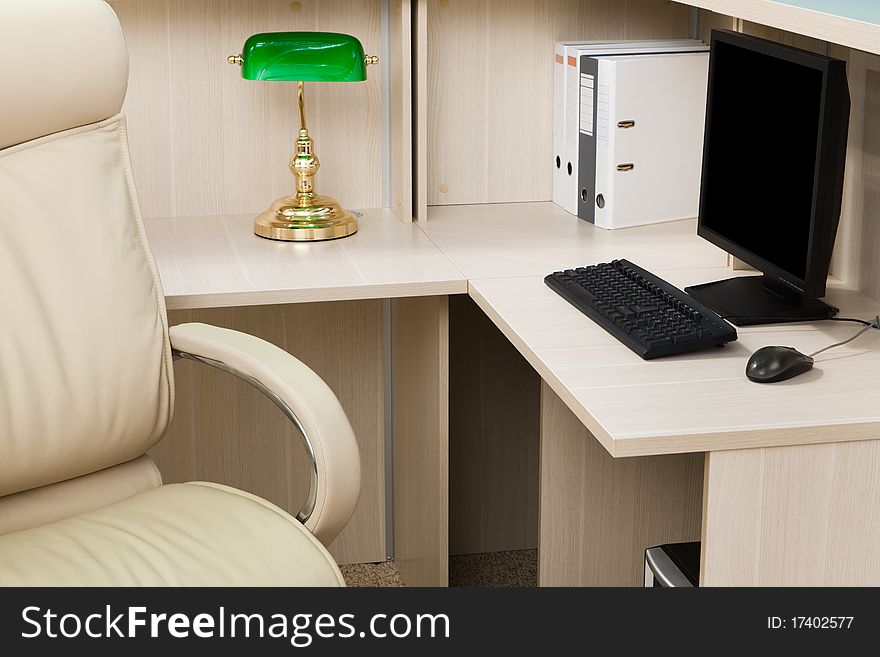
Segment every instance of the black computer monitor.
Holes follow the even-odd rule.
[[[824,295],[841,208],[850,105],[845,62],[744,34],[716,30],[712,33],[698,229],[699,235],[762,272],[763,276],[740,277],[686,288],[691,295],[737,325],[821,319],[833,316],[838,310],[820,300]]]

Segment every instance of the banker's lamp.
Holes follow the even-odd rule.
[[[298,98],[300,117],[300,130],[289,166],[296,181],[296,193],[277,200],[254,220],[254,232],[261,237],[285,241],[313,241],[335,239],[352,235],[357,231],[357,219],[332,198],[318,195],[315,190],[315,177],[320,165],[307,129],[304,105],[304,82],[356,82],[366,80],[366,65],[378,63],[378,57],[365,57],[362,45],[355,37],[343,34],[319,32],[281,32],[256,34],[247,39],[241,55],[228,57],[229,64],[240,64],[243,79],[266,81],[294,81],[298,83]]]

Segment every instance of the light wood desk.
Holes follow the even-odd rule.
[[[742,375],[748,354],[761,345],[781,342],[812,350],[850,335],[855,325],[832,323],[740,329],[740,340],[725,348],[644,362],[547,288],[541,279],[548,271],[626,256],[680,286],[730,275],[723,252],[696,237],[693,220],[612,232],[588,226],[547,203],[432,208],[429,224],[400,223],[389,211],[367,211],[355,238],[307,246],[270,242],[250,235],[250,216],[147,220],[147,229],[164,283],[173,323],[198,319],[251,330],[277,342],[319,370],[337,391],[358,429],[365,470],[363,504],[335,550],[340,561],[382,558],[385,502],[385,349],[393,355],[390,415],[394,430],[394,519],[396,560],[413,584],[444,584],[446,579],[448,358],[447,295],[468,294],[540,376],[540,483],[531,489],[538,516],[541,584],[638,584],[643,548],[654,543],[702,538],[707,547],[702,579],[707,584],[858,584],[878,581],[878,571],[859,554],[876,554],[870,514],[880,497],[872,465],[880,461],[880,403],[880,337],[870,334],[824,358],[812,372],[782,385],[758,386]],[[178,371],[178,412],[172,434],[156,455],[168,478],[196,473],[245,486],[295,508],[298,458],[289,448],[279,460],[277,445],[292,439],[280,420],[246,391],[208,371]],[[253,422],[266,437],[260,447],[237,445],[222,414],[216,426],[202,426],[201,404],[233,406],[236,421]],[[828,294],[845,314],[872,315],[878,303],[835,283]],[[501,394],[493,413],[515,413]],[[384,298],[394,299],[390,319],[379,308]],[[250,464],[243,452],[260,452],[264,461]],[[240,478],[250,471],[262,472],[255,481]],[[354,339],[357,347],[327,348]]]
[[[541,499],[542,582],[635,582],[633,566],[643,542],[710,536],[704,582],[767,582],[783,571],[787,582],[798,582],[807,557],[823,562],[819,581],[872,581],[874,565],[860,565],[855,550],[874,555],[875,524],[829,505],[837,499],[873,500],[875,485],[862,495],[851,486],[873,481],[872,441],[835,443],[803,428],[815,423],[848,440],[871,418],[838,424],[820,400],[806,409],[795,440],[820,444],[743,449],[711,451],[720,419],[706,410],[704,443],[672,426],[644,422],[645,413],[620,413],[621,424],[601,423],[612,400],[601,398],[593,377],[658,376],[638,385],[673,392],[681,383],[675,359],[658,366],[567,367],[551,358],[538,333],[563,345],[578,329],[557,332],[548,322],[575,316],[555,298],[543,317],[519,318],[516,304],[497,312],[512,289],[489,279],[540,276],[559,268],[625,256],[660,274],[715,269],[724,276],[725,255],[695,237],[688,222],[614,233],[591,230],[546,203],[469,206],[460,204],[549,200],[552,127],[552,43],[568,39],[708,37],[711,27],[734,29],[819,50],[826,39],[831,53],[847,59],[853,102],[845,197],[833,274],[880,299],[876,184],[880,125],[873,110],[880,99],[880,27],[849,17],[820,13],[767,0],[663,0],[520,2],[514,15],[504,0],[453,3],[424,0],[217,3],[206,0],[115,0],[131,55],[131,83],[125,106],[131,132],[133,167],[146,217],[213,215],[209,218],[148,220],[148,229],[164,280],[172,322],[200,320],[246,330],[282,345],[318,371],[338,394],[359,435],[365,472],[364,493],[353,521],[332,548],[339,562],[381,560],[392,547],[386,543],[385,424],[395,425],[395,554],[411,584],[443,584],[446,577],[447,493],[474,510],[451,518],[453,540],[462,528],[480,535],[473,545],[496,546],[512,526],[521,545],[539,544],[537,500]],[[385,68],[362,86],[317,85],[310,93],[311,120],[322,160],[321,187],[349,207],[387,206],[404,221],[418,217],[419,227],[398,223],[387,210],[368,211],[361,234],[339,243],[313,246],[267,244],[250,235],[249,218],[227,216],[257,210],[288,189],[293,93],[283,85],[245,85],[223,62],[251,33],[280,29],[320,29],[357,34],[371,51],[383,51]],[[292,432],[266,401],[239,383],[183,363],[177,373],[178,406],[172,433],[156,454],[168,478],[221,478],[295,509],[303,492]],[[538,491],[536,435],[542,422],[558,451],[544,453],[542,468],[589,459],[597,489],[583,487],[584,471],[562,469]],[[594,522],[584,513],[568,534],[545,534],[571,520],[559,503],[631,498],[628,509],[610,503]],[[446,486],[447,403],[455,436],[453,462],[492,464]],[[620,561],[594,560],[578,541],[606,530]],[[796,574],[775,566],[788,545],[807,546],[821,538],[821,552],[795,551]],[[239,441],[233,427],[250,424],[263,436],[257,444]],[[513,516],[493,514],[500,497],[522,505]],[[778,499],[788,499],[795,528],[779,520]],[[449,346],[461,387],[450,387],[446,377]],[[760,429],[783,445],[793,426]],[[519,47],[523,57],[500,63],[492,52]],[[832,390],[831,366],[809,388]],[[822,539],[823,532],[854,541],[852,550]],[[794,487],[780,474],[805,463]],[[710,455],[655,452],[664,440],[671,451],[708,450]],[[836,408],[851,409],[862,397],[844,395]],[[156,52],[173,52],[166,67],[156,67]],[[637,536],[624,530],[658,518]],[[714,540],[726,532],[753,542]],[[729,380],[703,384],[728,393]],[[493,499],[480,499],[479,486],[496,492]],[[611,459],[627,450],[650,455]],[[463,296],[469,290],[488,315]],[[447,340],[449,312],[457,325]],[[547,544],[566,547],[556,557]],[[467,422],[470,411],[484,423]]]
[[[356,237],[322,244],[301,245],[270,242],[250,234],[250,216],[147,220],[147,228],[166,291],[172,322],[202,320],[252,331],[281,345],[317,369],[339,395],[357,430],[364,463],[364,494],[354,519],[333,550],[340,561],[379,560],[385,548],[385,384],[391,372],[390,418],[393,425],[394,551],[410,584],[446,584],[448,500],[475,491],[447,487],[448,412],[455,427],[452,450],[481,469],[490,498],[513,484],[516,499],[534,506],[535,542],[539,550],[541,585],[639,584],[644,547],[657,543],[701,539],[706,547],[702,575],[704,584],[860,584],[880,582],[880,573],[871,558],[879,540],[872,518],[880,497],[875,481],[880,465],[880,336],[871,334],[822,358],[814,371],[781,385],[761,386],[746,381],[743,371],[749,353],[766,344],[785,343],[811,351],[851,334],[856,325],[836,323],[745,328],[729,347],[644,362],[546,287],[542,276],[556,269],[627,257],[679,286],[729,276],[725,254],[697,237],[693,220],[618,231],[595,229],[547,203],[432,208],[429,224],[402,223],[388,211],[367,211]],[[298,504],[299,458],[284,442],[294,440],[284,422],[245,387],[186,365],[178,370],[178,409],[171,435],[155,455],[169,480],[202,476],[245,486],[293,509]],[[466,388],[453,390],[450,410],[447,295],[468,295],[529,364],[537,387],[514,400],[505,392],[519,390],[518,374],[491,384],[502,391],[477,413],[514,418],[540,413],[535,431],[515,427],[502,443],[474,446],[469,427],[492,425],[485,417],[456,418],[475,409],[461,405]],[[878,303],[833,281],[828,296],[848,315],[874,315]],[[240,445],[227,426],[250,421],[264,438],[260,445]],[[486,462],[502,452],[519,478],[486,476]],[[510,375],[510,354],[496,354],[494,363],[477,365],[483,377]],[[540,449],[540,476],[524,482],[523,465],[531,448]],[[208,427],[202,407],[217,404],[220,418]],[[474,366],[453,357],[453,375]],[[488,507],[467,499],[486,522]],[[391,318],[384,314],[382,298],[391,298]],[[452,326],[470,341],[469,325]],[[528,530],[517,538],[529,547]]]
[[[645,362],[543,284],[543,275],[553,270],[626,256],[680,287],[736,274],[719,265],[716,249],[696,237],[692,221],[606,233],[538,204],[433,210],[426,231],[469,279],[469,295],[541,377],[540,513],[539,552],[540,583],[549,585],[638,584],[642,575],[642,549],[656,543],[702,539],[705,547],[701,581],[708,585],[858,585],[880,583],[875,558],[880,542],[874,511],[880,501],[880,336],[876,331],[818,358],[815,370],[782,384],[760,385],[748,381],[743,372],[750,353],[767,344],[793,345],[809,353],[854,334],[858,325],[835,322],[738,328],[739,340],[723,348]],[[828,297],[847,316],[870,318],[877,314],[880,303],[831,280]],[[539,237],[529,234],[530,221],[543,227]]]

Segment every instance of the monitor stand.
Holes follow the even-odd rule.
[[[781,289],[772,289],[773,282],[765,280],[764,276],[739,277],[688,287],[684,290],[697,300],[734,324],[738,326],[792,322],[802,322],[828,319],[839,313],[838,309],[818,299],[812,299],[783,293]]]

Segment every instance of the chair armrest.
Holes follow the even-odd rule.
[[[355,508],[360,492],[360,458],[354,432],[338,399],[322,379],[306,365],[279,347],[251,335],[231,330],[198,323],[189,323],[170,327],[170,337],[175,356],[208,364],[228,372],[254,385],[284,411],[300,432],[312,465],[309,497],[297,518],[325,545],[329,545],[349,520]]]

